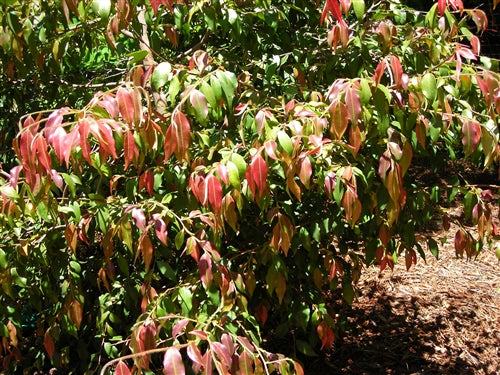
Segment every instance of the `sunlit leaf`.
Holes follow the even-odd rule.
[[[114,375],[131,375],[130,369],[128,367],[121,359],[116,366],[115,368]]]
[[[463,132],[462,142],[466,155],[471,155],[476,149],[481,140],[481,135],[482,133],[480,124],[474,121],[465,121],[462,127],[462,134]]]

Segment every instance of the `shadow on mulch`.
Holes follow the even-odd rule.
[[[478,368],[473,368],[463,356],[474,357],[466,351],[462,353],[449,353],[450,349],[436,345],[437,336],[448,329],[441,315],[425,323],[419,319],[421,312],[429,308],[416,297],[410,297],[404,300],[384,292],[372,299],[371,307],[363,305],[352,308],[348,313],[349,318],[344,337],[340,338],[326,360],[309,361],[305,368],[306,374],[462,374],[478,374]],[[444,314],[447,320],[453,321],[457,318],[463,319],[462,311],[451,306]],[[487,375],[489,366],[480,364],[473,358]],[[398,314],[393,312],[395,304],[404,314]],[[430,301],[434,308],[440,301]],[[472,315],[467,319],[475,319]]]

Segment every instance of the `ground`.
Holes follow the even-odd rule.
[[[483,374],[491,375],[500,374],[500,264],[493,249],[484,248],[476,260],[456,259],[453,238],[457,227],[453,225],[447,233],[439,226],[422,235],[422,243],[428,235],[437,239],[448,238],[440,248],[439,259],[434,259],[429,252],[426,262],[419,258],[417,265],[407,271],[402,260],[393,270],[387,269],[381,273],[374,267],[366,269],[358,285],[361,294],[346,313],[348,317],[345,335],[338,339],[332,351],[324,358],[309,362],[305,367],[306,374]],[[498,211],[494,218],[498,223]]]

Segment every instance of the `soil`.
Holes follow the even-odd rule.
[[[326,358],[309,361],[304,367],[307,374],[500,374],[500,264],[493,249],[485,247],[474,260],[456,258],[453,239],[458,226],[454,225],[446,232],[437,225],[432,231],[422,234],[422,246],[429,235],[438,241],[443,238],[438,260],[429,253],[426,262],[421,259],[407,272],[403,259],[392,270],[387,269],[380,273],[376,267],[365,269],[358,286],[361,294],[346,313],[347,321],[343,337],[338,338],[333,348]],[[498,226],[498,211],[493,215]],[[461,212],[454,212],[459,217]]]

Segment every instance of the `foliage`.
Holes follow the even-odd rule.
[[[475,257],[497,234],[488,203],[492,192],[455,176],[442,176],[444,183],[429,185],[418,180],[414,170],[422,165],[437,173],[445,162],[468,160],[479,168],[495,169],[499,158],[500,89],[497,60],[480,57],[480,40],[466,27],[471,19],[479,32],[486,28],[486,17],[481,10],[463,10],[460,1],[439,1],[427,13],[415,12],[396,2],[342,1],[328,0],[320,6],[307,0],[239,2],[106,1],[64,0],[60,2],[31,2],[33,8],[10,0],[2,24],[3,67],[15,66],[10,79],[27,74],[22,65],[29,61],[43,61],[32,69],[48,70],[61,77],[70,65],[77,67],[91,49],[111,50],[118,62],[128,53],[127,76],[115,87],[95,93],[84,106],[79,104],[90,92],[79,86],[74,104],[23,116],[13,148],[19,162],[1,179],[0,252],[2,359],[5,372],[45,370],[52,366],[76,373],[95,373],[109,362],[115,373],[162,371],[166,373],[302,373],[298,362],[262,349],[262,329],[272,329],[277,337],[295,331],[294,346],[298,352],[310,356],[329,349],[341,331],[337,313],[328,304],[328,296],[338,292],[348,304],[353,302],[362,267],[377,264],[381,271],[403,257],[408,268],[426,253],[415,232],[436,215],[437,204],[463,193],[466,218],[478,226],[479,237],[472,236],[462,225],[454,235],[457,256]],[[436,257],[440,248],[434,239],[427,239],[427,247]],[[453,217],[438,211],[445,229]],[[42,31],[52,37],[41,40]]]

